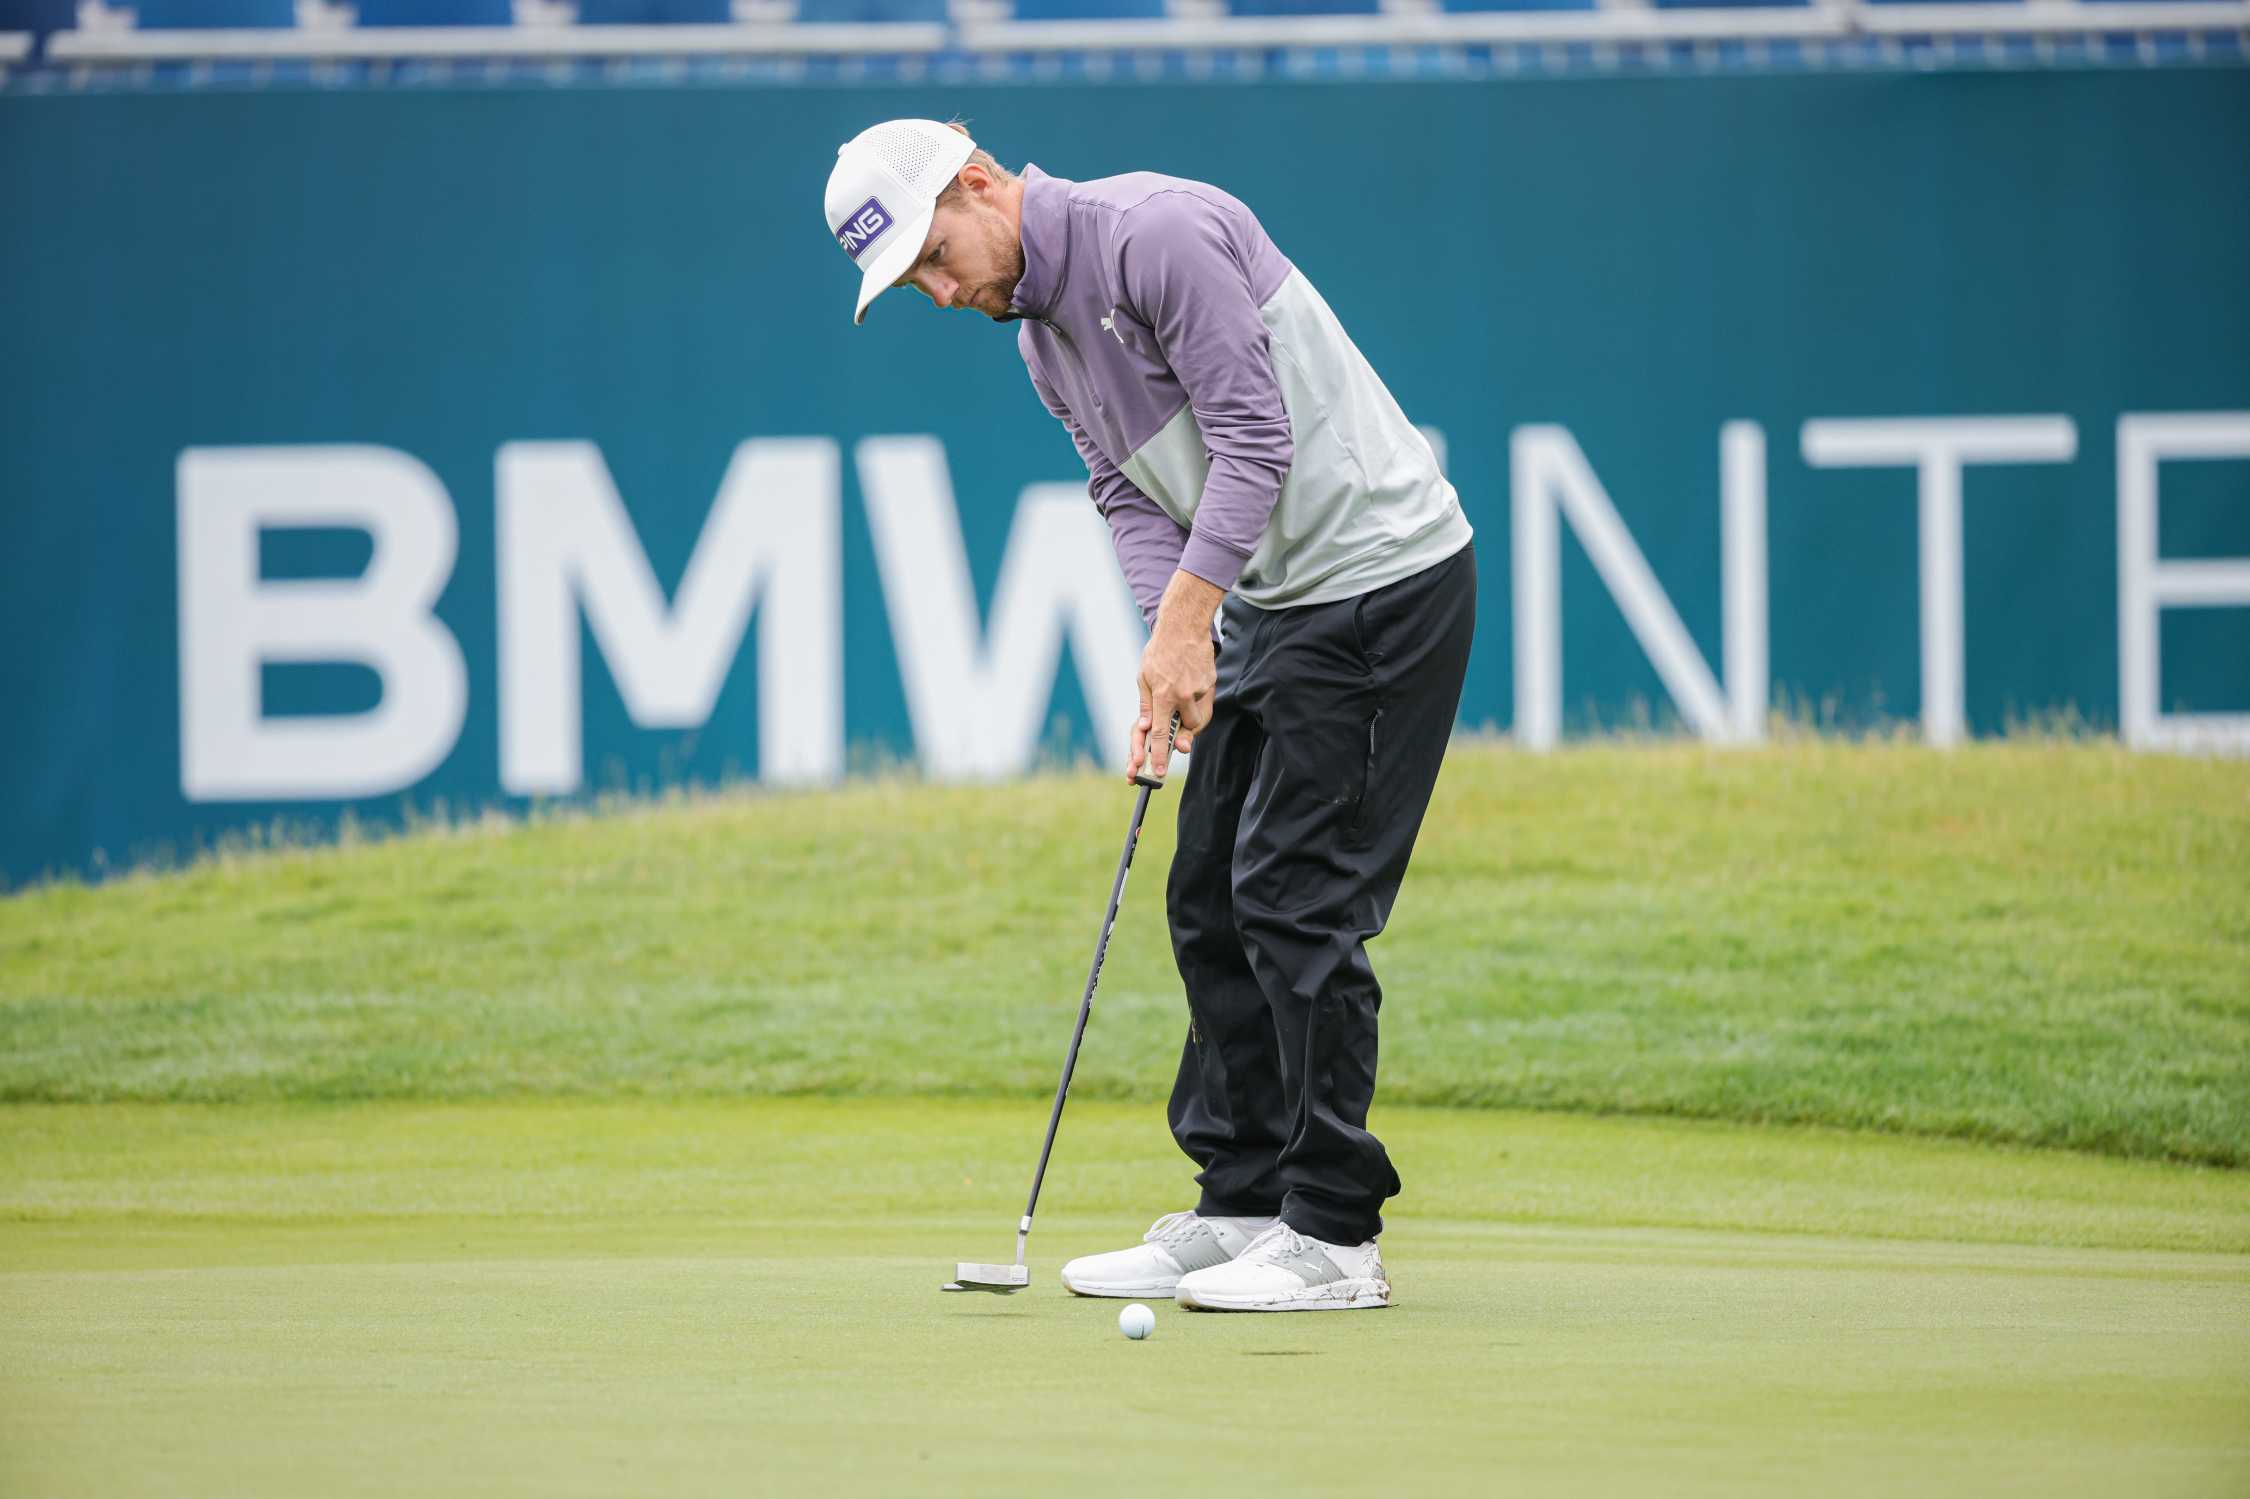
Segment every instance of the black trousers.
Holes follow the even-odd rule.
[[[1381,1206],[1401,1185],[1382,1144],[1365,1128],[1375,1083],[1380,989],[1364,945],[1383,930],[1419,831],[1457,713],[1474,628],[1476,581],[1473,542],[1447,560],[1391,585],[1330,604],[1262,611],[1231,595],[1224,603],[1212,720],[1193,742],[1167,891],[1169,923],[1191,1022],[1168,1112],[1176,1141],[1200,1167],[1201,1214],[1281,1217],[1301,1234],[1354,1245],[1381,1232]]]

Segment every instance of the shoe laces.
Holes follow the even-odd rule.
[[[1305,1253],[1309,1247],[1308,1241],[1285,1223],[1277,1222],[1254,1238],[1237,1258],[1237,1262],[1280,1263]]]
[[[1201,1221],[1194,1211],[1169,1213],[1159,1218],[1144,1235],[1144,1242],[1165,1245],[1180,1243],[1191,1237]]]

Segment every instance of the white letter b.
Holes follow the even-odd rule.
[[[458,642],[431,611],[453,568],[458,524],[448,497],[434,474],[408,454],[376,446],[187,448],[177,464],[182,789],[190,801],[317,799],[379,795],[409,787],[441,763],[458,739],[467,707],[466,669]],[[381,701],[368,711],[270,720],[262,711],[260,678],[265,662],[354,662],[370,667],[381,680]],[[260,580],[259,533],[266,528],[348,528],[368,532],[374,546],[366,572],[356,580]]]

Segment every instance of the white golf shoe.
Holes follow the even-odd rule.
[[[1309,1311],[1382,1307],[1390,1304],[1390,1288],[1376,1244],[1372,1240],[1350,1247],[1305,1237],[1278,1222],[1231,1260],[1183,1275],[1175,1290],[1175,1300],[1181,1308],[1217,1311]]]
[[[1082,1296],[1132,1298],[1171,1295],[1185,1273],[1224,1265],[1277,1221],[1272,1218],[1201,1217],[1192,1212],[1176,1212],[1157,1219],[1137,1247],[1073,1259],[1064,1266],[1060,1276],[1068,1290]]]

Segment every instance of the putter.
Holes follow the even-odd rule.
[[[1066,1054],[1025,1209],[1017,1229],[1014,1264],[958,1262],[955,1279],[941,1286],[945,1292],[984,1292],[1006,1296],[1029,1286],[1029,1273],[1025,1261],[1028,1234],[1090,1012],[1090,1008],[1151,794],[1163,785],[1162,779],[1143,770],[1132,777],[1138,792],[1069,1047]],[[1180,718],[1174,713],[1167,736],[1168,750],[1176,736]]]

